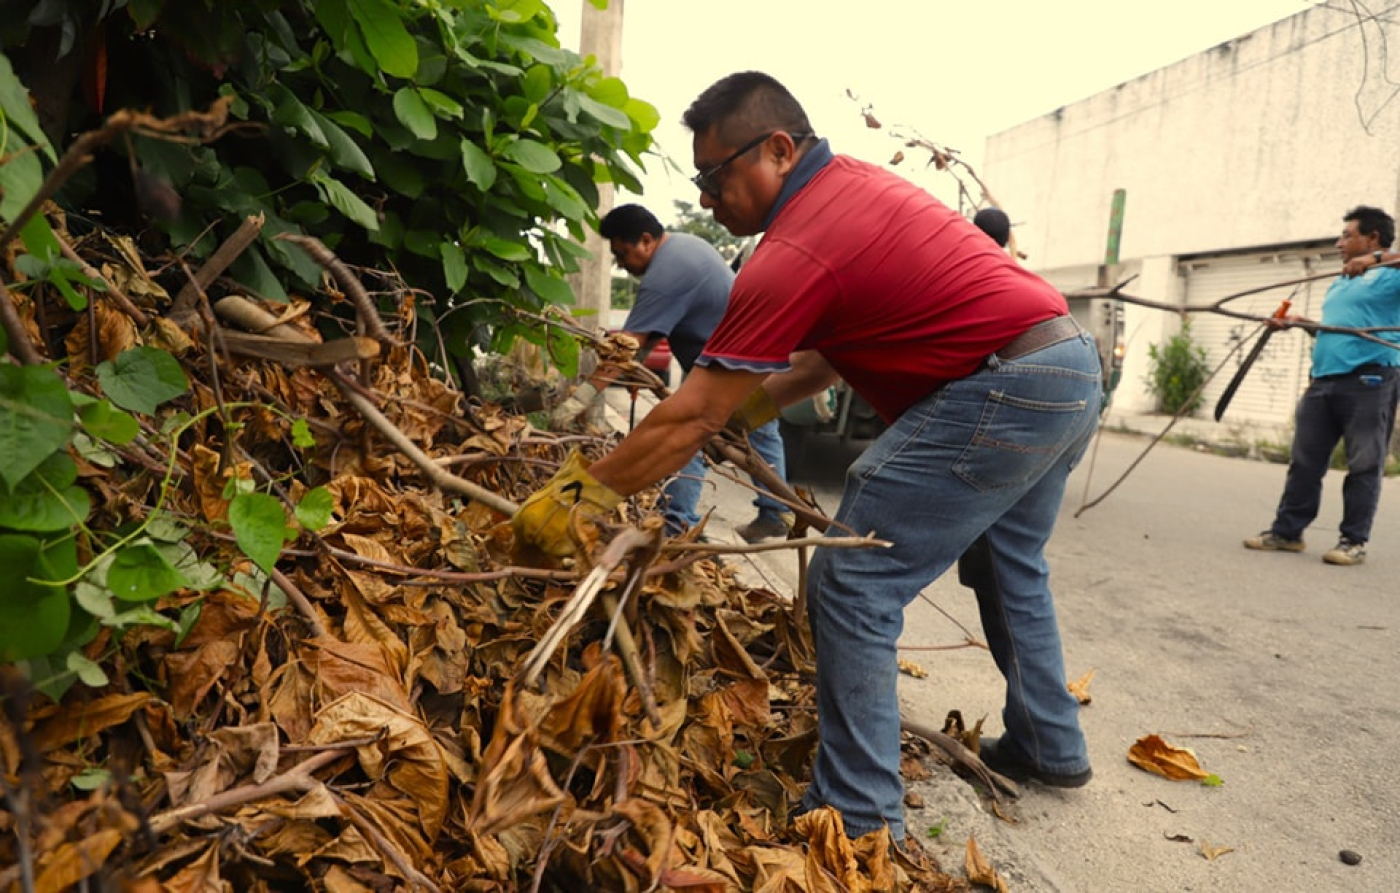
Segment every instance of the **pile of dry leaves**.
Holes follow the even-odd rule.
[[[39,288],[12,298],[37,349],[63,365],[70,388],[98,392],[92,365],[138,343],[176,353],[193,386],[172,408],[190,415],[216,408],[178,441],[170,475],[158,450],[160,417],[112,468],[80,462],[82,484],[95,496],[91,529],[115,529],[160,509],[187,523],[198,559],[223,571],[222,583],[163,597],[156,607],[171,616],[199,602],[198,619],[185,636],[151,626],[85,646],[113,680],[105,687],[72,686],[57,704],[7,672],[0,749],[6,799],[0,814],[0,890],[241,890],[941,890],[966,889],[917,850],[899,852],[883,834],[849,842],[830,810],[789,819],[806,781],[816,737],[808,635],[785,598],[740,586],[722,560],[685,543],[664,542],[644,500],[628,503],[576,567],[539,569],[517,561],[506,513],[550,475],[571,447],[597,452],[605,439],[538,432],[521,416],[462,399],[410,348],[414,308],[404,291],[396,320],[369,320],[357,285],[325,256],[328,293],[360,307],[360,333],[335,346],[318,334],[309,303],[262,307],[206,269],[185,299],[129,243],[94,233],[70,247],[111,286],[75,315]],[[227,531],[229,478],[243,477],[291,502],[309,487],[326,486],[335,498],[331,524],[287,543],[270,579],[259,576]],[[299,449],[289,435],[292,419],[306,420],[317,444]],[[95,790],[74,783],[97,766],[111,773]]]

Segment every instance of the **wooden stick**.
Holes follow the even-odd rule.
[[[610,542],[599,558],[598,563],[583,580],[561,610],[559,616],[549,630],[541,637],[527,657],[519,673],[522,687],[532,687],[561,642],[585,616],[587,611],[609,580],[611,573],[634,551],[642,549],[653,543],[655,535],[630,526],[625,529]]]
[[[386,345],[397,343],[385,326],[368,294],[358,279],[342,261],[321,242],[313,237],[288,233],[276,235],[276,240],[287,241],[299,247],[330,273],[357,309],[358,316],[363,322],[369,336]]]
[[[0,323],[8,336],[8,350],[24,365],[37,365],[44,362],[44,358],[33,343],[25,329],[17,307],[3,281],[0,279]]]
[[[270,575],[273,582],[286,593],[290,602],[294,605],[307,621],[312,636],[316,638],[328,635],[312,604],[296,585],[280,571],[273,567]]]
[[[227,790],[213,796],[204,802],[169,810],[152,818],[150,825],[153,833],[162,834],[187,821],[267,797],[294,791],[306,791],[319,783],[312,774],[342,757],[354,752],[352,748],[339,747],[313,756],[284,773],[260,784],[247,785]]]
[[[134,304],[131,299],[97,269],[80,256],[64,237],[56,232],[61,251],[64,257],[78,264],[84,276],[104,283],[107,293],[122,311],[140,327],[144,328],[150,321],[148,316]]]
[[[410,459],[433,485],[446,491],[461,493],[509,517],[513,516],[518,506],[496,493],[446,471],[407,437],[357,388],[341,372],[326,368],[325,373],[345,397],[377,432]],[[303,343],[316,343],[289,325],[279,324],[276,318],[245,298],[230,295],[215,303],[215,309],[222,317],[267,336]]]
[[[979,757],[957,740],[941,731],[913,720],[902,718],[901,723],[902,730],[922,738],[946,753],[952,760],[974,772],[987,786],[996,802],[1003,802],[997,791],[998,787],[1013,797],[1019,797],[1019,788],[1014,781],[990,769]]]
[[[265,222],[263,214],[246,217],[236,231],[228,237],[182,288],[175,298],[170,313],[174,315],[193,309],[199,294],[203,291],[237,259],[259,235]]]

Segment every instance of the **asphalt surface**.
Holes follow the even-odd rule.
[[[1284,467],[1160,443],[1143,457],[1149,437],[1105,432],[1073,477],[1049,552],[1070,677],[1095,671],[1082,716],[1096,775],[1086,788],[1065,792],[1028,783],[1004,820],[991,814],[972,786],[946,769],[909,786],[925,805],[908,811],[908,827],[951,873],[959,874],[970,835],[1015,891],[1400,891],[1400,775],[1393,743],[1400,739],[1400,636],[1397,631],[1400,561],[1400,482],[1387,481],[1367,563],[1353,568],[1324,565],[1319,556],[1336,541],[1342,474],[1328,474],[1323,508],[1302,554],[1257,553],[1242,549],[1241,540],[1267,526],[1283,482]],[[901,677],[904,715],[936,727],[956,708],[970,721],[986,716],[985,733],[999,734],[1003,684],[988,653],[978,647],[957,647],[981,632],[972,595],[947,574],[907,609],[903,656],[930,672],[926,678]],[[1219,787],[1167,780],[1131,765],[1125,757],[1134,740],[1153,733],[1195,752],[1204,768],[1224,781]],[[824,509],[834,513],[845,468],[859,447],[814,440],[793,480],[812,487]],[[710,534],[722,539],[753,515],[748,491],[713,474],[701,507],[714,506]],[[733,558],[748,582],[791,593],[797,572],[791,551]],[[1079,512],[1142,456],[1140,464],[1095,507]],[[1359,865],[1343,864],[1342,849],[1362,856]]]

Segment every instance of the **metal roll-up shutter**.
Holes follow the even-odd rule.
[[[1297,401],[1308,381],[1312,339],[1300,330],[1276,332],[1236,392],[1222,421],[1268,425],[1289,424]],[[1186,279],[1185,297],[1188,307],[1210,306],[1231,295],[1261,287],[1307,277],[1314,272],[1319,255],[1313,250],[1195,258],[1181,262],[1180,271]],[[1197,310],[1191,313],[1192,339],[1206,350],[1208,368],[1216,369],[1235,346],[1240,346],[1206,386],[1197,417],[1210,418],[1217,401],[1250,350],[1261,329],[1259,323]],[[1294,285],[1265,290],[1224,303],[1229,310],[1269,317],[1294,290]],[[1327,281],[1298,285],[1290,313],[1317,319]]]

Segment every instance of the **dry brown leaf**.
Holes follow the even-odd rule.
[[[166,778],[172,806],[198,804],[234,786],[247,783],[259,784],[269,779],[276,771],[280,754],[277,728],[271,723],[258,723],[245,726],[232,726],[214,730],[206,739],[193,770],[166,772]],[[212,829],[219,826],[221,820],[215,816],[205,816],[201,826]]]
[[[1092,667],[1089,671],[1079,678],[1068,683],[1067,687],[1071,694],[1075,696],[1079,704],[1083,705],[1087,705],[1091,703],[1092,697],[1089,691],[1089,685],[1097,669]]]
[[[965,850],[965,871],[970,881],[974,883],[990,887],[1001,893],[1008,893],[1008,887],[1006,882],[983,855],[976,843],[974,836],[969,836]]]
[[[1158,735],[1153,734],[1139,738],[1128,751],[1128,761],[1147,771],[1174,780],[1201,780],[1210,776],[1200,766],[1193,752],[1169,744]]]
[[[901,658],[897,662],[899,671],[913,678],[926,678],[930,675],[927,670],[919,664],[913,661]]]
[[[42,863],[33,887],[35,893],[61,893],[100,870],[110,854],[125,837],[120,829],[103,829],[77,842],[65,842],[49,853],[47,859]]]
[[[40,754],[95,736],[114,726],[126,722],[132,714],[143,708],[151,696],[145,693],[108,695],[94,700],[66,703],[56,715],[37,725],[30,734],[31,743]]]
[[[201,513],[206,521],[221,521],[226,520],[229,502],[223,495],[227,482],[231,477],[245,480],[251,478],[251,463],[246,462],[236,463],[227,468],[221,468],[221,454],[197,442],[191,449],[192,458],[191,473],[195,491],[199,500]]]
[[[361,768],[369,778],[386,782],[412,804],[419,825],[429,841],[434,840],[441,829],[447,811],[448,770],[434,740],[420,720],[390,704],[359,692],[351,692],[320,710],[308,738],[311,743],[319,744],[378,737],[373,743],[357,747],[356,752]]]
[[[176,717],[182,719],[192,717],[210,692],[236,664],[241,649],[238,641],[225,639],[207,642],[192,651],[182,651],[167,655],[165,662],[170,685],[168,700]]]
[[[222,879],[218,843],[216,838],[205,852],[197,859],[165,883],[164,890],[168,893],[234,893],[232,884]]]
[[[1206,840],[1202,839],[1200,843],[1200,851],[1203,857],[1209,861],[1213,861],[1220,856],[1236,851],[1233,847],[1217,846],[1210,845]]]
[[[524,721],[512,682],[507,685],[497,717],[497,726],[482,760],[488,770],[478,780],[471,805],[468,827],[473,834],[484,835],[552,809],[565,801],[565,794],[553,779],[534,730]]]

